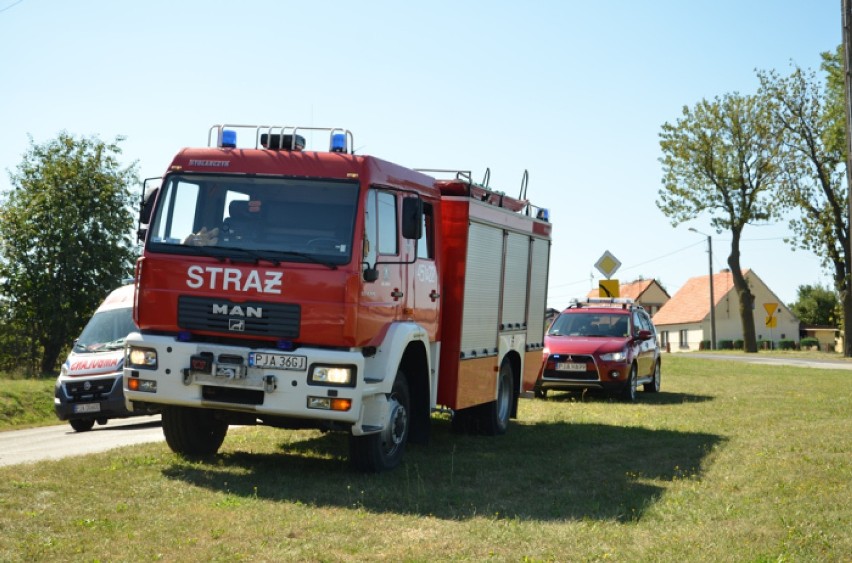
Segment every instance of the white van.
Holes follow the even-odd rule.
[[[109,294],[82,331],[62,367],[55,385],[54,408],[59,419],[68,421],[74,430],[81,432],[91,430],[96,422],[101,425],[106,424],[108,419],[153,414],[153,411],[130,411],[126,408],[123,393],[122,374],[124,359],[124,341],[128,333],[138,330],[132,318],[134,288],[133,284],[120,287]]]

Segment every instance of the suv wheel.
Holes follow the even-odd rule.
[[[643,390],[646,392],[660,392],[661,363],[659,360],[658,360],[655,365],[655,368],[652,381],[643,385]]]
[[[626,402],[635,402],[637,393],[637,367],[634,362],[631,367],[628,377],[628,379],[623,388],[621,396],[622,400]]]

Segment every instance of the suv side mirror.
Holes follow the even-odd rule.
[[[642,329],[643,330],[639,330],[637,338],[640,340],[647,340],[652,339],[653,335],[651,331]]]

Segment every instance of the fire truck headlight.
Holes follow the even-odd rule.
[[[354,385],[354,367],[328,366],[317,365],[312,367],[309,379],[310,383],[322,385],[337,385],[350,386]]]
[[[128,351],[128,367],[144,369],[157,369],[157,353],[154,349],[131,346]]]

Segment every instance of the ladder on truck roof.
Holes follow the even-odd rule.
[[[419,169],[415,171],[427,173],[450,174],[456,175],[454,179],[436,179],[436,185],[444,195],[460,195],[465,196],[516,212],[523,211],[525,215],[548,221],[549,213],[547,209],[535,206],[527,198],[527,188],[529,180],[529,175],[526,169],[523,174],[519,196],[515,198],[507,195],[503,192],[491,189],[489,185],[490,181],[490,168],[486,168],[482,183],[477,183],[472,180],[472,172],[468,170],[438,169]]]

